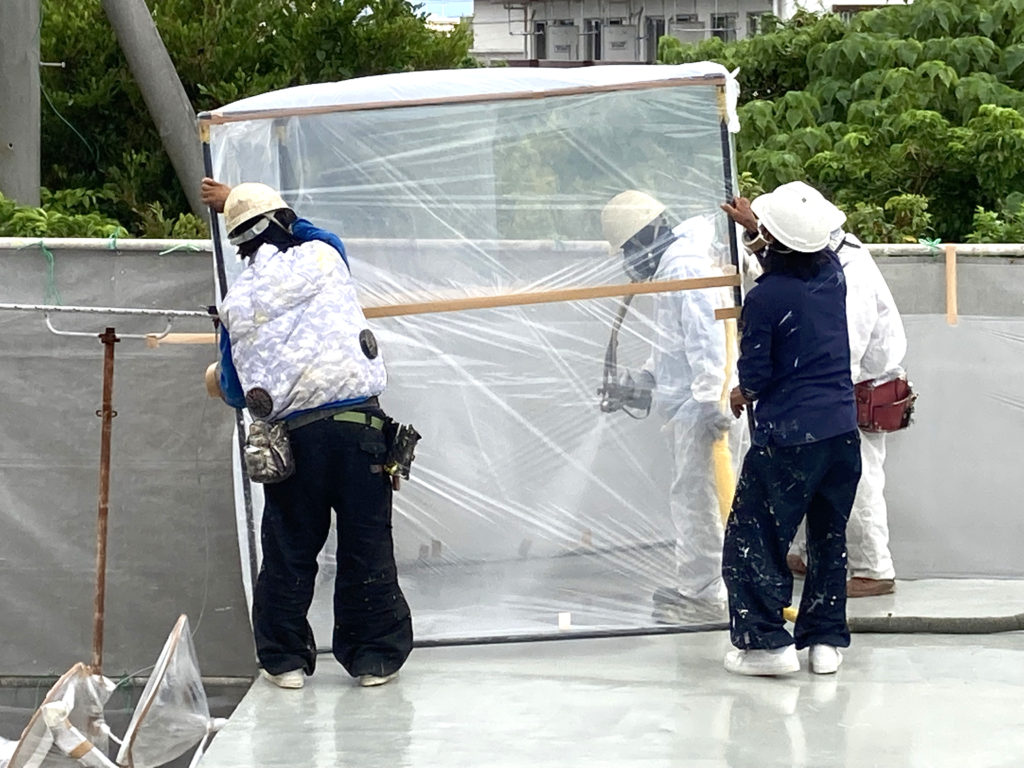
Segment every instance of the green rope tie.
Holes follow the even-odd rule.
[[[927,246],[929,249],[929,255],[935,257],[941,253],[939,246],[942,241],[938,238],[933,239],[921,238],[918,239],[919,244]]]
[[[44,285],[44,304],[57,305],[62,305],[63,301],[56,284],[55,273],[55,258],[53,253],[48,249],[43,240],[39,240],[38,243],[30,243],[19,247],[19,250],[34,245],[38,245],[42,252],[47,262]]]
[[[47,263],[46,274],[44,299],[45,303],[56,305],[61,305],[63,301],[56,283],[55,274],[55,259],[54,255],[46,246],[44,242],[40,240],[39,245]]]

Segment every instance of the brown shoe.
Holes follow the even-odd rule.
[[[791,554],[786,555],[786,564],[794,576],[802,577],[806,575],[807,569],[806,565],[799,555]]]
[[[852,577],[847,584],[847,597],[853,598],[884,595],[893,593],[895,590],[895,581],[892,579],[876,579],[860,577]]]

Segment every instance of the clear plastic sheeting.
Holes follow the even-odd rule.
[[[115,768],[120,765],[135,768],[157,768],[170,762],[198,744],[192,763],[198,762],[210,737],[224,724],[224,719],[211,718],[186,615],[181,615],[168,637],[122,739],[109,737],[121,745],[115,763],[107,755],[109,729],[104,719],[104,707],[116,687],[110,679],[92,673],[90,668],[78,662],[56,682],[33,715],[18,742],[0,744],[0,768],[58,768],[62,766],[86,766],[90,768]]]
[[[141,768],[156,768],[169,762],[199,744],[201,750],[207,738],[215,730],[216,723],[210,715],[207,699],[203,686],[187,617],[183,615],[177,621],[164,646],[139,701],[124,737],[116,760],[117,764]]]
[[[89,666],[79,663],[66,672],[52,687],[25,729],[6,768],[61,768],[67,766],[102,765],[88,758],[90,754],[102,755],[107,743],[103,709],[113,690],[113,683],[107,678],[92,674]],[[84,763],[69,754],[69,744],[90,746],[73,753],[84,758]]]
[[[209,125],[213,176],[224,182],[261,181],[277,187],[300,215],[342,236],[365,307],[510,296],[630,284],[621,253],[611,251],[602,232],[601,210],[618,193],[637,188],[662,201],[671,227],[686,221],[702,234],[707,275],[737,274],[736,241],[719,206],[735,192],[729,131],[731,80],[719,65],[701,64],[676,67],[620,67],[549,70],[495,69],[403,74],[278,91],[201,116]],[[604,413],[599,405],[606,353],[623,297],[611,297],[434,313],[435,305],[371,321],[389,369],[389,385],[381,403],[396,420],[411,422],[422,435],[411,477],[395,497],[395,539],[402,583],[412,603],[416,633],[421,640],[652,627],[652,593],[676,582],[675,535],[669,501],[674,449],[664,413],[636,419],[623,411]],[[638,371],[660,344],[655,295],[638,295],[629,306],[617,335],[616,374]],[[236,477],[242,557],[255,556],[261,490]],[[321,643],[330,638],[332,559],[326,556],[312,622]],[[732,287],[709,288],[722,308],[735,304]],[[230,273],[241,267],[226,239],[220,243]],[[243,564],[249,588],[255,565]]]

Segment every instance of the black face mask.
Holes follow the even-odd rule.
[[[631,281],[638,282],[649,280],[655,274],[665,249],[676,239],[669,227],[662,223],[651,223],[623,244],[624,268]]]

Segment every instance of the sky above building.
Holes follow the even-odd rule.
[[[459,18],[465,16],[471,16],[473,12],[473,0],[428,0],[422,3],[423,9],[431,16],[445,18]]]

